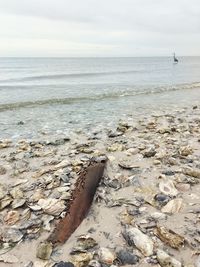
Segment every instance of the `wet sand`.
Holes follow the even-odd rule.
[[[0,254],[0,266],[35,266],[53,266],[60,261],[73,262],[75,266],[134,266],[129,263],[131,254],[135,266],[200,266],[200,231],[200,193],[200,108],[192,105],[182,109],[177,109],[170,112],[153,112],[145,117],[140,117],[137,122],[132,120],[122,121],[113,129],[103,129],[96,132],[76,132],[69,136],[45,136],[39,140],[20,140],[16,142],[9,140],[0,140],[0,238],[1,245]],[[85,219],[64,245],[54,248],[48,260],[39,259],[36,255],[40,242],[45,240],[54,229],[56,221],[64,215],[65,211],[80,170],[87,165],[91,158],[105,155],[109,159],[89,213]],[[87,243],[88,236],[98,244],[88,249]],[[87,235],[77,251],[78,236]],[[164,259],[161,250],[169,255],[168,260]],[[172,245],[175,239],[180,241],[177,245]],[[164,233],[159,234],[159,229],[164,229]],[[130,254],[129,261],[126,251]],[[145,250],[149,243],[148,252]],[[131,231],[136,231],[134,236]],[[140,241],[138,245],[137,236]]]

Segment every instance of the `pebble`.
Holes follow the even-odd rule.
[[[53,248],[51,243],[45,242],[44,243],[40,243],[38,247],[37,248],[36,256],[41,259],[43,260],[47,260],[50,259],[51,253],[52,255]]]
[[[122,265],[129,264],[135,264],[139,261],[139,257],[136,255],[132,253],[125,249],[122,249],[118,251],[117,254],[117,258],[120,262]]]

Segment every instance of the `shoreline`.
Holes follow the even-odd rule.
[[[180,263],[172,261],[173,266],[200,267],[199,245],[200,241],[198,237],[200,199],[199,195],[200,185],[200,166],[199,162],[200,150],[200,108],[193,105],[155,116],[155,112],[139,118],[136,123],[132,120],[120,121],[116,129],[111,130],[105,129],[90,133],[80,132],[74,133],[70,136],[44,136],[44,140],[22,140],[15,143],[7,141],[0,141],[0,204],[1,245],[7,243],[19,243],[7,253],[0,255],[1,266],[35,266],[53,266],[56,262],[65,261],[73,261],[77,266],[86,266],[93,258],[111,267],[112,263],[106,263],[102,255],[106,254],[110,261],[117,266],[132,266],[132,264],[119,264],[121,260],[128,261],[121,256],[120,251],[124,250],[123,254],[130,253],[135,261],[135,266],[167,266],[162,260],[163,255],[159,250],[165,251]],[[92,157],[105,155],[109,158],[104,176],[96,194],[95,200],[87,217],[64,245],[53,252],[50,259],[46,261],[36,258],[36,253],[39,243],[45,239],[54,228],[55,222],[66,208],[67,203],[79,172]],[[84,254],[76,251],[75,255],[68,255],[77,244],[77,237],[81,235],[88,235],[96,241],[97,245],[90,249],[86,249]],[[128,229],[137,229],[146,236],[145,243],[152,243],[153,247],[151,253],[144,253],[143,243],[134,247],[133,242],[129,245],[131,237]],[[48,200],[50,197],[59,203],[59,208],[63,206],[63,210],[52,211],[52,207],[46,208],[39,204],[41,199]],[[171,239],[176,237],[181,236],[184,244],[177,245],[178,249],[171,248]],[[164,227],[165,231],[172,231],[172,236],[169,241],[165,234],[158,234],[160,227]],[[11,264],[1,262],[3,257],[3,261],[19,261]],[[85,256],[87,259],[85,265],[83,263]],[[109,251],[101,250],[106,247]],[[101,266],[97,264],[92,266]]]

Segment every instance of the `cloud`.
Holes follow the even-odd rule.
[[[73,50],[73,55],[81,55],[85,56],[90,55],[139,55],[166,55],[174,49],[183,54],[196,54],[200,53],[198,48],[200,44],[200,4],[199,0],[170,0],[166,1],[152,0],[79,0],[0,0],[0,42],[5,44],[7,39],[17,43],[16,48],[11,45],[9,49],[4,46],[0,51],[0,55],[7,55],[11,54],[22,55],[23,53],[21,47],[28,53],[54,55],[55,51],[61,55],[70,56]],[[50,42],[45,51],[42,47],[45,42]],[[41,45],[36,46],[36,41]],[[59,46],[63,48],[59,52]]]

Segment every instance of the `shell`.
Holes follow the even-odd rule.
[[[26,201],[25,199],[15,199],[12,203],[11,205],[13,209],[16,209],[24,205]]]
[[[181,147],[179,150],[180,155],[183,156],[187,156],[192,154],[193,153],[193,149],[189,146],[184,146],[186,147]]]
[[[65,207],[64,201],[56,199],[50,198],[48,199],[41,199],[38,201],[38,205],[42,208],[45,213],[52,215],[60,215],[61,212],[65,210],[66,206]]]
[[[13,228],[9,228],[11,229],[6,229],[6,231],[4,231],[3,236],[3,241],[7,243],[16,243],[20,241],[23,237],[23,235],[20,230]]]
[[[168,213],[170,214],[177,213],[179,212],[181,208],[183,203],[183,199],[179,198],[175,198],[177,199],[174,199],[168,202],[161,210],[163,213]]]
[[[161,250],[157,250],[157,259],[159,263],[162,267],[181,267],[182,265],[181,263],[174,258],[168,255],[168,254]]]
[[[53,250],[52,244],[47,242],[43,242],[45,243],[40,243],[38,247],[37,246],[37,251],[36,256],[41,259],[46,260],[50,259],[51,254]]]
[[[116,258],[116,256],[110,249],[102,247],[103,248],[100,248],[98,252],[99,260],[102,263],[110,265],[113,263]]]
[[[77,267],[83,267],[88,266],[88,263],[92,260],[93,256],[92,253],[86,252],[83,252],[76,254],[72,256],[70,261]]]
[[[73,252],[75,250],[87,250],[92,248],[97,245],[97,243],[92,237],[85,235],[81,236],[80,236],[77,241],[77,245],[73,248]]]
[[[19,219],[19,212],[17,211],[11,211],[13,210],[9,211],[5,217],[4,218],[4,222],[5,220],[6,224],[10,225],[14,225]]]
[[[128,229],[126,229],[124,234],[125,238],[129,241],[130,244],[134,245],[141,251],[144,256],[151,256],[153,253],[153,241],[146,235],[141,232],[138,228],[134,227]]]
[[[0,201],[0,210],[2,210],[6,207],[12,202],[12,198],[11,197],[7,195],[8,196],[6,196],[2,199]]]
[[[165,243],[173,248],[177,249],[181,247],[184,243],[184,241],[185,241],[183,237],[177,234],[171,230],[168,230],[166,227],[162,226],[157,226],[157,228],[155,230],[155,234]]]
[[[174,183],[170,180],[163,180],[159,183],[159,187],[160,191],[166,195],[172,196],[176,196],[178,194],[178,190],[175,188]]]
[[[23,192],[20,188],[16,187],[17,188],[13,188],[10,192],[10,195],[15,199],[19,199],[23,198]]]

